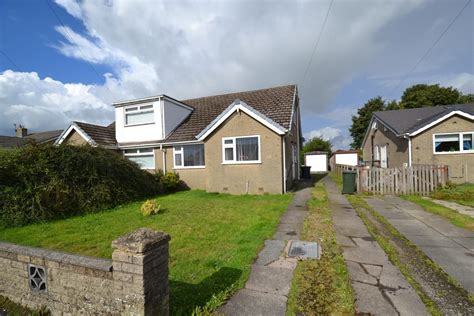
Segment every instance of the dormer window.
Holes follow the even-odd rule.
[[[154,110],[153,105],[143,105],[141,106],[134,106],[125,108],[125,126],[137,125],[150,124],[154,124]]]

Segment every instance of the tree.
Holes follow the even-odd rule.
[[[463,103],[467,102],[463,102],[466,98],[456,89],[452,87],[441,87],[437,84],[431,85],[421,84],[417,84],[406,89],[403,94],[400,101],[400,108],[416,108],[440,105],[445,105]]]
[[[327,140],[322,139],[324,138],[319,137],[315,137],[311,139],[306,143],[305,143],[300,153],[301,157],[300,157],[303,164],[304,164],[304,154],[308,152],[318,151],[322,151],[326,152],[330,155],[332,151],[332,144]]]
[[[351,135],[353,139],[351,146],[353,148],[360,148],[368,126],[372,117],[372,113],[376,111],[381,111],[385,110],[385,102],[380,95],[377,97],[373,98],[366,102],[363,107],[359,108],[357,114],[352,116],[352,124],[349,130]]]

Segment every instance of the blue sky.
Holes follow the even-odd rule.
[[[10,58],[0,55],[0,135],[12,135],[14,122],[24,124],[32,131],[62,128],[72,119],[105,125],[114,119],[110,102],[165,93],[178,99],[269,87],[292,83],[298,83],[302,109],[303,130],[307,137],[319,135],[331,140],[336,148],[347,148],[350,142],[347,130],[351,115],[369,98],[380,95],[386,99],[398,99],[405,88],[415,83],[437,83],[454,86],[465,93],[474,93],[474,8],[471,2],[425,60],[405,80],[401,81],[467,2],[463,0],[358,1],[334,0],[322,37],[304,82],[304,73],[331,1],[199,1],[128,1],[124,0],[80,1],[65,0],[49,1],[4,0],[0,2],[0,50]]]

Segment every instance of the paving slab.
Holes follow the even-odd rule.
[[[259,253],[256,261],[255,264],[260,265],[267,265],[272,262],[278,260],[286,245],[285,241],[281,240],[266,240],[265,242],[265,246],[260,253]]]
[[[456,211],[462,214],[467,215],[474,218],[474,208],[469,206],[459,204],[455,202],[442,200],[434,199],[427,197],[422,197],[435,203],[446,207]]]
[[[287,296],[289,292],[291,285],[293,270],[285,268],[270,267],[266,266],[254,265],[252,271],[248,280],[244,288],[256,291],[278,295]]]
[[[470,231],[457,227],[442,217],[425,211],[418,205],[394,196],[386,196],[382,197],[370,197],[366,198],[367,203],[376,211],[382,215],[401,233],[408,239],[416,245],[429,257],[441,267],[447,273],[461,284],[471,295],[474,294],[474,233]],[[394,212],[402,212],[411,217],[405,220],[397,219],[391,217],[391,213],[386,209],[394,209]]]
[[[360,314],[383,315],[428,315],[425,305],[397,268],[389,260],[387,255],[369,233],[365,225],[347,200],[340,192],[335,183],[326,177],[325,181],[337,240],[342,249],[349,273],[356,300],[355,305],[356,313]],[[407,217],[400,213],[393,217],[399,220]],[[387,207],[387,211],[392,209]]]
[[[284,301],[280,295],[275,295],[258,291],[254,291],[246,289],[242,289],[235,294],[223,307],[219,309],[219,313],[226,315],[245,316],[251,315],[258,316],[286,315],[286,301]]]
[[[218,309],[218,313],[226,315],[263,315],[282,316],[286,315],[286,307],[294,270],[297,264],[297,259],[286,257],[286,251],[291,240],[298,240],[305,219],[308,213],[307,202],[311,197],[311,193],[313,186],[308,184],[306,188],[296,191],[294,199],[280,219],[280,223],[277,228],[272,240],[266,240],[265,245],[258,255],[257,259],[253,265],[249,278],[246,283],[244,288],[240,290],[227,301],[225,305]]]

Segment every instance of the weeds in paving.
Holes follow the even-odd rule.
[[[308,241],[317,241],[322,246],[322,255],[320,260],[308,260],[299,262],[295,271],[288,303],[288,315],[352,314],[354,313],[354,298],[349,276],[342,253],[336,241],[336,236],[332,224],[331,213],[329,208],[327,195],[323,184],[319,182],[315,185],[312,198],[308,203],[310,213],[304,223],[301,239]]]
[[[390,261],[399,268],[399,269],[418,294],[432,315],[450,314],[454,313],[469,314],[473,311],[473,303],[472,299],[464,289],[452,278],[417,247],[396,230],[384,217],[374,210],[359,196],[348,196],[349,200],[367,227],[370,233],[388,255]]]
[[[451,201],[468,206],[474,207],[474,184],[465,184],[459,185],[449,184],[445,187],[437,190],[431,194],[431,198],[437,199]]]
[[[474,232],[474,219],[468,215],[463,214],[456,212],[456,211],[423,198],[419,196],[411,195],[401,197],[420,206],[426,211],[443,217],[449,220],[455,226],[469,230]]]

